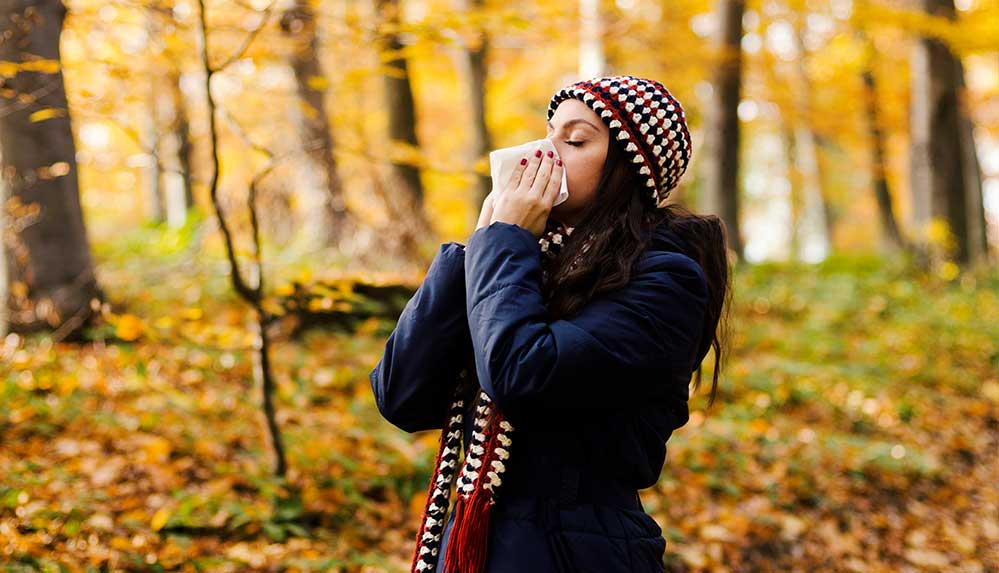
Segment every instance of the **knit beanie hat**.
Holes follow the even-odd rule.
[[[691,140],[687,127],[682,106],[660,82],[628,75],[618,75],[581,81],[569,85],[555,93],[548,106],[548,121],[552,118],[560,102],[570,98],[578,99],[593,109],[610,129],[610,139],[620,145],[643,179],[644,184],[656,208],[665,208],[667,197],[687,168],[691,155]]]

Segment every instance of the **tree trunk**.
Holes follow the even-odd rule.
[[[488,71],[489,36],[482,30],[480,43],[476,46],[465,46],[463,54],[459,55],[469,93],[469,99],[472,110],[473,122],[469,156],[473,164],[484,164],[485,173],[476,173],[476,195],[473,203],[480,206],[492,189],[492,183],[488,168],[488,155],[492,148],[492,141],[486,122],[486,81]],[[464,13],[470,9],[481,10],[484,5],[483,0],[456,0],[457,8]],[[473,221],[477,219],[478,211],[476,211]]]
[[[917,42],[912,60],[912,88],[911,133],[912,140],[911,159],[914,217],[923,242],[927,240],[926,232],[928,223],[935,221],[946,223],[953,241],[951,255],[957,262],[966,263],[970,260],[968,213],[969,173],[965,165],[966,151],[961,127],[963,111],[959,99],[959,86],[963,84],[962,69],[958,60],[940,40],[924,37]],[[953,19],[955,11],[953,0],[921,0],[921,5],[927,13]]]
[[[324,101],[327,82],[320,65],[316,15],[308,0],[296,0],[294,5],[281,16],[281,27],[285,34],[295,39],[297,44],[291,59],[291,66],[295,75],[298,95],[302,102],[305,117],[301,124],[303,142],[313,160],[325,176],[325,192],[314,201],[320,205],[310,213],[315,217],[313,227],[318,229],[318,239],[329,245],[337,245],[344,239],[354,234],[356,223],[347,209],[344,197],[344,187],[334,154],[335,144]]]
[[[974,139],[974,126],[969,113],[960,113],[960,140],[962,151],[963,166],[967,183],[966,192],[969,260],[973,263],[979,263],[988,259],[987,225],[985,216],[983,190],[983,179]],[[957,59],[958,79],[957,77],[959,93],[965,93],[966,87],[962,63]]]
[[[191,166],[192,162],[192,147],[187,106],[183,93],[180,88],[180,71],[172,68],[167,77],[168,87],[160,95],[161,125],[165,126],[165,135],[161,158],[168,158],[169,166],[164,173],[164,193],[168,226],[174,228],[182,226],[187,222],[190,209],[194,207]]]
[[[796,137],[791,118],[783,118],[780,130],[785,156],[789,192],[787,197],[789,208],[789,239],[788,258],[795,261],[800,260],[803,209],[803,174],[797,167],[795,159],[797,152]]]
[[[818,144],[812,116],[812,101],[813,87],[806,68],[806,49],[800,10],[796,10],[793,15],[794,36],[799,56],[794,64],[795,76],[794,100],[798,111],[797,120],[793,126],[794,148],[793,160],[800,172],[802,210],[799,228],[799,242],[796,257],[809,262],[816,262],[825,258],[831,250],[832,228],[827,214],[830,208],[818,157]]]
[[[9,289],[8,266],[6,249],[2,247],[8,243],[7,234],[14,232],[8,228],[6,213],[8,208],[6,186],[1,177],[0,180],[0,339],[5,338],[8,332],[9,324]]]
[[[729,246],[741,259],[743,255],[743,244],[739,229],[738,161],[740,138],[738,111],[741,87],[741,69],[742,55],[741,46],[744,0],[716,0],[716,11],[719,23],[714,44],[721,58],[714,72],[712,100],[706,111],[704,182],[701,192],[701,210],[716,214],[723,220],[728,230]]]
[[[866,66],[861,74],[864,87],[864,110],[869,134],[872,187],[878,209],[880,223],[882,248],[889,252],[899,251],[904,245],[898,226],[889,190],[886,174],[885,145],[877,103],[877,84],[873,72],[876,53],[862,28],[858,33],[869,55]]]
[[[377,40],[378,44],[379,61],[384,67],[385,106],[388,114],[388,133],[391,147],[406,147],[405,155],[415,157],[419,148],[416,135],[416,110],[410,82],[407,60],[399,54],[403,46],[395,30],[400,22],[400,6],[398,0],[375,0],[377,17],[386,30]],[[387,198],[390,202],[389,208],[398,222],[401,217],[407,221],[402,225],[397,225],[400,236],[400,246],[403,251],[411,253],[419,252],[418,244],[434,234],[425,210],[424,195],[419,168],[408,160],[392,159]]]
[[[3,79],[3,88],[17,95],[2,104],[4,108],[0,116],[0,143],[6,186],[11,200],[25,206],[33,220],[23,226],[21,221],[12,222],[18,230],[13,245],[4,244],[16,253],[9,271],[11,284],[22,283],[26,286],[26,308],[11,317],[11,328],[23,331],[55,327],[58,338],[75,337],[92,314],[91,300],[103,298],[95,276],[80,202],[75,149],[60,60],[60,35],[66,11],[60,0],[4,0],[0,3],[4,41],[0,43],[0,59],[20,66],[16,75]]]
[[[415,149],[418,145],[416,134],[416,117],[415,104],[412,92],[407,60],[398,54],[403,47],[398,35],[393,30],[384,35],[382,49],[390,52],[384,64],[387,68],[384,77],[386,101],[389,120],[388,124],[389,138],[395,142],[400,142]],[[422,207],[424,200],[424,194],[419,171],[416,166],[401,162],[394,165],[394,170],[399,180],[405,183],[407,190],[416,199],[416,203]],[[391,27],[397,27],[400,21],[400,6],[397,0],[375,0],[379,13]]]
[[[149,76],[149,90],[146,100],[148,109],[141,119],[141,141],[143,150],[146,154],[142,180],[143,196],[145,204],[147,221],[157,224],[164,222],[166,209],[163,190],[161,184],[161,162],[160,147],[161,135],[158,123],[158,110],[159,73],[154,73]]]

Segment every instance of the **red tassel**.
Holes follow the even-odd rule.
[[[495,444],[498,431],[494,429],[490,434],[485,446],[485,453],[482,464],[472,492],[467,498],[459,495],[455,507],[455,520],[450,533],[444,559],[444,573],[484,573],[487,556],[489,527],[492,492],[483,486],[488,480],[487,473],[495,456]]]
[[[476,488],[468,498],[460,498],[455,507],[455,520],[450,533],[444,557],[444,573],[484,573],[488,553],[488,541],[491,503],[489,491],[482,488]]]
[[[448,539],[447,546],[445,551],[443,572],[446,573],[453,573],[458,571],[457,566],[460,561],[459,556],[459,545],[457,542],[457,535],[464,523],[463,516],[465,512],[466,502],[465,498],[459,495],[453,508],[454,516],[454,521]]]
[[[467,566],[461,573],[484,573],[488,554],[488,540],[491,504],[489,490],[477,489],[472,493],[466,515],[466,525],[462,528],[459,540],[459,560]]]

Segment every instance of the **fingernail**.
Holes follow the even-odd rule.
[[[542,155],[542,151],[539,149],[538,149],[535,154],[535,157],[541,157]]]
[[[553,157],[553,152],[548,150],[547,155],[549,158]]]
[[[556,162],[558,166],[562,166],[562,162],[559,158]]]
[[[526,165],[528,161],[528,159],[523,157],[520,163],[522,165]]]

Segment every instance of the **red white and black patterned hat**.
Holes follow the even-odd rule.
[[[691,140],[687,127],[682,106],[660,82],[628,75],[606,76],[572,83],[552,95],[547,112],[548,120],[552,118],[560,102],[570,98],[578,99],[592,108],[609,128],[611,140],[622,146],[628,159],[635,165],[657,208],[665,207],[667,197],[687,168],[691,155]]]

